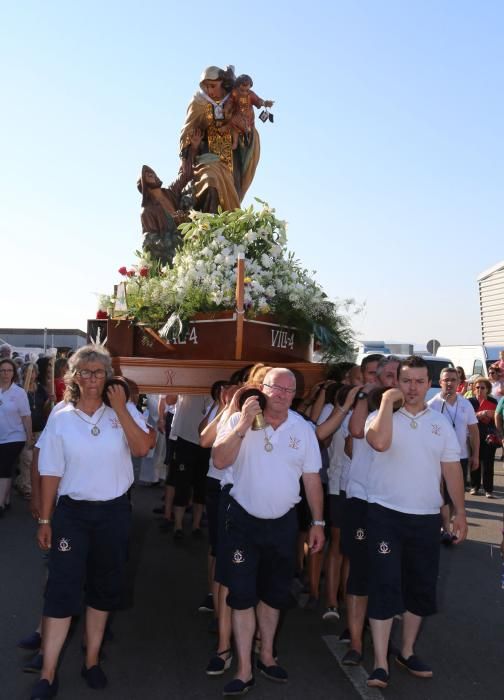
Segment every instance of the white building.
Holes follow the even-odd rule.
[[[481,273],[477,279],[478,283],[482,340],[483,345],[498,344],[504,345],[504,261],[502,261],[491,268]]]

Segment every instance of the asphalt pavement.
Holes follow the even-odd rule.
[[[278,641],[280,662],[289,670],[289,684],[277,685],[259,676],[250,697],[259,700],[325,699],[352,700],[387,697],[391,700],[502,700],[504,693],[501,657],[504,591],[501,587],[501,560],[499,551],[504,503],[504,463],[496,461],[496,500],[467,496],[470,532],[468,541],[459,547],[442,548],[439,588],[439,614],[425,622],[416,650],[433,667],[435,678],[428,680],[414,678],[392,663],[389,689],[369,692],[364,683],[372,664],[372,647],[367,633],[364,668],[344,669],[338,661],[346,648],[336,640],[345,622],[327,623],[321,620],[322,611],[308,612],[299,607],[286,613]],[[194,540],[188,532],[182,545],[174,543],[170,534],[161,534],[151,508],[160,504],[161,489],[135,486],[134,492],[134,530],[130,558],[128,607],[114,616],[112,628],[114,639],[106,643],[103,666],[110,683],[105,691],[90,691],[80,677],[82,626],[77,620],[60,664],[60,689],[58,697],[64,700],[90,700],[98,695],[109,700],[183,700],[222,697],[222,685],[233,676],[231,671],[219,678],[209,679],[203,672],[217,639],[207,630],[212,615],[196,611],[206,592],[206,568],[207,540]],[[30,654],[15,648],[18,639],[34,631],[41,608],[44,571],[43,559],[34,539],[36,529],[23,500],[16,496],[10,511],[0,522],[0,700],[27,700],[36,676],[22,672],[21,667]],[[394,640],[398,640],[398,622],[394,630]]]

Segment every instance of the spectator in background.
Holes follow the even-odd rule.
[[[467,379],[464,370],[461,366],[456,366],[456,370],[458,377],[458,382],[456,390],[456,394],[461,394],[463,397],[466,392],[468,387]]]
[[[5,359],[3,358],[11,359],[12,355],[12,349],[10,345],[6,343],[4,343],[0,345],[0,359]]]
[[[11,359],[3,358],[0,362],[0,519],[10,504],[10,495],[13,475],[17,459],[25,443],[33,445],[32,427],[30,406],[26,392],[15,383],[16,373],[16,365]]]
[[[63,400],[65,389],[65,385],[64,376],[67,371],[68,367],[68,359],[61,357],[56,359],[55,363],[54,378],[54,385],[55,399],[57,403]]]
[[[47,391],[38,380],[38,372],[37,365],[29,363],[24,365],[22,378],[24,390],[26,391],[30,407],[31,415],[33,438],[33,444],[26,442],[20,455],[19,462],[19,474],[15,484],[18,491],[27,499],[31,499],[31,469],[33,454],[33,446],[44,428],[51,409],[51,405],[49,401]]]
[[[488,370],[489,378],[491,385],[491,391],[490,393],[497,401],[504,396],[504,380],[500,368],[497,364],[495,364],[490,366]]]
[[[480,437],[479,468],[471,472],[471,495],[478,495],[482,479],[486,498],[493,498],[494,464],[495,454],[499,441],[494,422],[497,403],[496,399],[490,396],[491,384],[488,380],[482,377],[478,377],[473,386],[477,407],[475,408]]]

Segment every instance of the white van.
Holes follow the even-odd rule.
[[[468,345],[454,345],[450,346],[440,346],[437,351],[436,355],[442,355],[450,358],[455,366],[460,366],[463,368],[467,378],[475,374],[477,374],[488,377],[488,367],[492,364],[499,360],[499,352],[504,349],[502,346]]]

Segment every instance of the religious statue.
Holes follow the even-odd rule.
[[[246,75],[247,80],[235,88],[234,67],[228,66],[226,70],[211,65],[204,70],[200,78],[200,89],[194,96],[187,109],[186,120],[181,132],[180,145],[181,158],[185,159],[190,143],[191,134],[196,128],[202,132],[202,140],[193,166],[194,197],[194,209],[215,213],[219,206],[224,210],[231,210],[239,207],[253,179],[260,155],[259,135],[254,126],[253,106],[267,106],[274,103],[263,101],[250,91],[252,80]],[[247,137],[239,139],[241,133]]]

